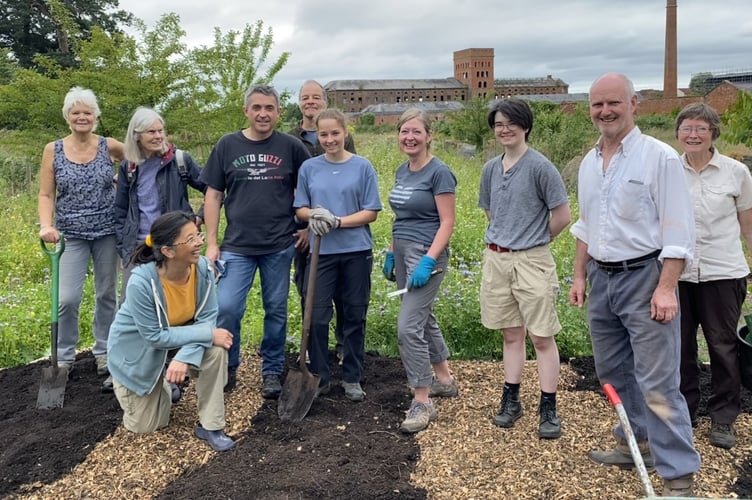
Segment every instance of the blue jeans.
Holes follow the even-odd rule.
[[[593,260],[588,263],[588,280],[590,284],[587,313],[590,325],[596,371],[601,384],[611,383],[621,398],[637,441],[648,440],[658,473],[665,479],[672,479],[697,471],[700,466],[700,457],[693,447],[693,436],[687,404],[680,390],[680,317],[666,324],[651,319],[651,297],[657,285],[661,271],[661,264],[656,260],[641,268],[617,273],[601,270]],[[620,426],[613,431],[617,437],[624,439],[624,433]]]
[[[95,297],[95,306],[93,326],[94,343],[91,353],[96,357],[107,354],[107,343],[110,326],[115,317],[117,298],[117,283],[119,260],[115,245],[115,236],[111,235],[94,240],[89,240],[70,238],[65,238],[65,249],[60,258],[59,291],[59,332],[57,353],[59,362],[72,363],[75,359],[76,346],[79,339],[79,312],[83,294],[83,289],[89,266],[89,261],[93,262]]]
[[[287,333],[287,308],[289,291],[291,263],[295,251],[294,244],[279,252],[270,254],[251,256],[224,251],[220,254],[225,263],[225,272],[218,285],[218,313],[217,326],[229,330],[233,335],[233,343],[229,351],[228,370],[236,370],[240,362],[240,324],[246,310],[248,293],[253,283],[257,268],[260,275],[263,308],[265,312],[263,330],[263,336],[260,348],[262,360],[262,376],[283,374],[285,358],[285,344]]]

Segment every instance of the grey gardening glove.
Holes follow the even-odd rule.
[[[310,210],[309,215],[309,227],[317,234],[321,236],[327,234],[332,229],[336,227],[337,223],[336,217],[327,209],[320,206]]]

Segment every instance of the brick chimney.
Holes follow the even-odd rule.
[[[676,14],[677,8],[677,0],[667,0],[666,7],[665,53],[664,68],[664,80],[663,91],[664,97],[676,97],[678,88],[677,79],[677,18]]]

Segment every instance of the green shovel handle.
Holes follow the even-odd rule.
[[[58,321],[59,295],[59,271],[60,257],[65,248],[65,242],[63,233],[60,233],[60,240],[54,245],[54,249],[51,249],[44,240],[40,240],[41,247],[43,251],[49,258],[51,262],[51,322],[56,325]]]

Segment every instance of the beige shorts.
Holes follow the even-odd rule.
[[[501,253],[488,249],[484,250],[480,296],[481,322],[488,329],[499,329],[526,326],[528,333],[541,337],[555,336],[561,329],[556,310],[556,297],[559,292],[559,286],[555,263],[548,246],[545,245],[526,250]]]

